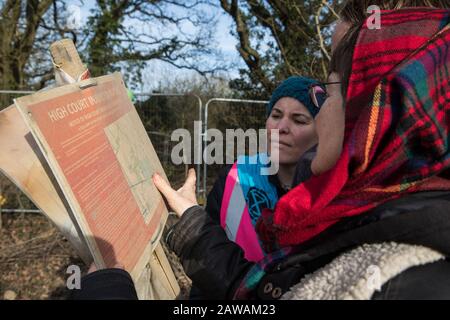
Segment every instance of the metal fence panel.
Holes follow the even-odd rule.
[[[151,140],[166,173],[174,188],[178,188],[184,183],[188,168],[194,163],[177,165],[172,162],[171,155],[173,147],[180,142],[171,140],[172,131],[183,128],[189,131],[191,138],[191,160],[195,159],[194,139],[201,143],[204,153],[207,142],[207,130],[211,128],[220,130],[225,137],[226,129],[264,129],[265,127],[267,101],[220,98],[211,98],[204,106],[199,96],[193,95],[162,93],[135,93],[136,100],[134,104]],[[15,209],[3,209],[13,212],[30,212],[36,209],[30,200],[17,189],[7,178],[0,174],[0,207],[7,207]],[[202,164],[196,164],[197,181],[196,190],[200,203],[204,204],[206,196],[211,189],[223,164],[216,164],[208,165],[202,160]],[[14,98],[32,93],[32,91],[21,91],[1,90],[0,95],[0,110],[12,104]],[[200,130],[196,132],[194,126],[194,121],[203,121]]]
[[[220,130],[225,138],[226,129],[241,129],[245,131],[249,129],[265,129],[266,113],[266,107],[267,101],[220,98],[212,98],[205,104],[204,113],[203,153],[207,143],[207,137],[206,133],[208,129],[212,128]],[[202,185],[202,189],[200,193],[205,198],[213,186],[216,179],[220,171],[226,164],[216,164],[208,165],[203,162]],[[240,154],[236,153],[234,159]],[[223,152],[225,157],[225,148]],[[224,148],[226,147],[224,142]]]
[[[169,179],[172,183],[173,187],[177,188],[181,186],[185,179],[188,167],[188,165],[175,165],[171,160],[171,152],[173,147],[177,142],[171,142],[171,135],[174,130],[180,128],[185,128],[190,132],[193,142],[194,138],[194,121],[201,121],[202,113],[202,102],[200,98],[194,95],[156,93],[136,93],[135,107],[153,144],[156,152]],[[37,209],[27,197],[11,182],[4,175],[0,173],[0,207],[5,212],[29,212]],[[13,103],[13,99],[34,92],[30,91],[18,91],[4,90],[0,92],[0,111]],[[197,184],[197,192],[202,181],[198,175]],[[197,174],[200,175],[200,165],[197,166]],[[199,131],[197,139],[201,139],[201,133]]]

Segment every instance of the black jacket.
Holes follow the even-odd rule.
[[[255,298],[264,299],[272,298],[271,292],[264,293],[262,289],[269,282],[282,289],[284,293],[304,276],[322,267],[344,252],[366,243],[378,243],[391,241],[428,247],[450,257],[450,192],[421,192],[390,201],[362,215],[345,219],[299,247],[300,253],[287,258],[283,263],[277,265],[262,279],[255,294]],[[180,257],[186,273],[209,299],[231,299],[242,279],[254,264],[244,259],[243,251],[233,242],[227,239],[225,232],[201,207],[195,206],[186,211],[179,222],[174,226],[168,240],[168,245]],[[450,299],[450,262],[446,260],[423,266],[409,269],[383,286],[383,290],[372,297],[387,299],[415,297],[419,299],[434,298]],[[396,287],[394,296],[387,288]]]
[[[132,279],[128,272],[121,269],[111,268],[96,271],[85,276],[81,280],[80,289],[76,289],[72,290],[69,299],[74,300],[137,300],[138,298]]]
[[[231,169],[232,165],[227,165],[220,171],[218,176],[213,187],[209,193],[207,199],[205,210],[212,220],[216,224],[220,225],[220,214],[222,202],[223,197],[225,188],[226,181],[228,174]],[[190,299],[195,300],[201,300],[207,298],[207,295],[203,293],[195,281],[193,281],[190,293]],[[270,182],[276,187],[277,193],[279,198],[286,194],[288,190],[284,189],[281,185],[276,175],[268,176]],[[261,211],[264,208],[260,208]]]
[[[261,289],[269,282],[285,291],[300,280],[305,275],[315,271],[328,263],[340,254],[365,243],[377,243],[391,241],[410,244],[422,245],[439,251],[448,257],[450,256],[450,192],[423,192],[406,196],[386,203],[360,216],[345,219],[300,247],[301,253],[293,255],[274,267],[259,283],[255,298],[264,299],[273,299],[271,292],[265,292]],[[172,229],[168,238],[168,244],[180,257],[187,275],[195,281],[209,299],[225,299],[233,297],[234,291],[253,264],[244,259],[242,250],[234,243],[228,240],[223,230],[201,207],[196,206],[187,210],[179,222]],[[408,269],[384,284],[381,291],[374,294],[371,299],[450,299],[450,263],[448,259]],[[138,299],[131,278],[124,270],[108,269],[95,272],[82,279],[81,289],[73,292],[72,299]]]

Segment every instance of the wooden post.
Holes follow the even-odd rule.
[[[70,80],[70,78],[64,77],[63,72],[70,77],[75,81],[87,70],[86,66],[82,62],[74,45],[71,39],[64,39],[52,43],[50,47],[50,51],[54,66],[55,70],[55,74],[57,85],[62,85],[67,84]]]

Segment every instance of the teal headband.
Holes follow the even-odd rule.
[[[311,99],[310,93],[310,89],[311,85],[320,83],[319,81],[306,77],[295,76],[291,76],[280,84],[275,90],[272,95],[271,99],[268,105],[267,112],[268,116],[271,112],[273,107],[280,98],[286,97],[290,97],[295,99],[302,103],[309,111],[314,118],[317,115],[320,109],[321,108],[316,107]]]

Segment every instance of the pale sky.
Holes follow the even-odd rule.
[[[210,46],[220,52],[224,60],[228,63],[233,63],[234,67],[228,69],[225,75],[230,78],[234,78],[238,76],[238,68],[245,66],[236,49],[237,40],[229,33],[233,26],[233,20],[220,8],[216,8],[208,6],[207,11],[217,17],[218,23],[215,36],[215,40]],[[181,70],[167,63],[155,60],[148,63],[148,66],[143,73],[144,75],[142,90],[149,91],[156,86],[159,82],[167,77],[187,77],[194,71],[185,70]],[[90,0],[68,0],[68,8],[71,12],[78,9],[81,23],[85,22],[90,14],[90,10],[94,7],[96,1]],[[189,26],[187,26],[186,31],[189,32]],[[153,29],[153,32],[161,32]],[[204,62],[209,62],[209,58]],[[147,28],[151,30],[152,28]]]

